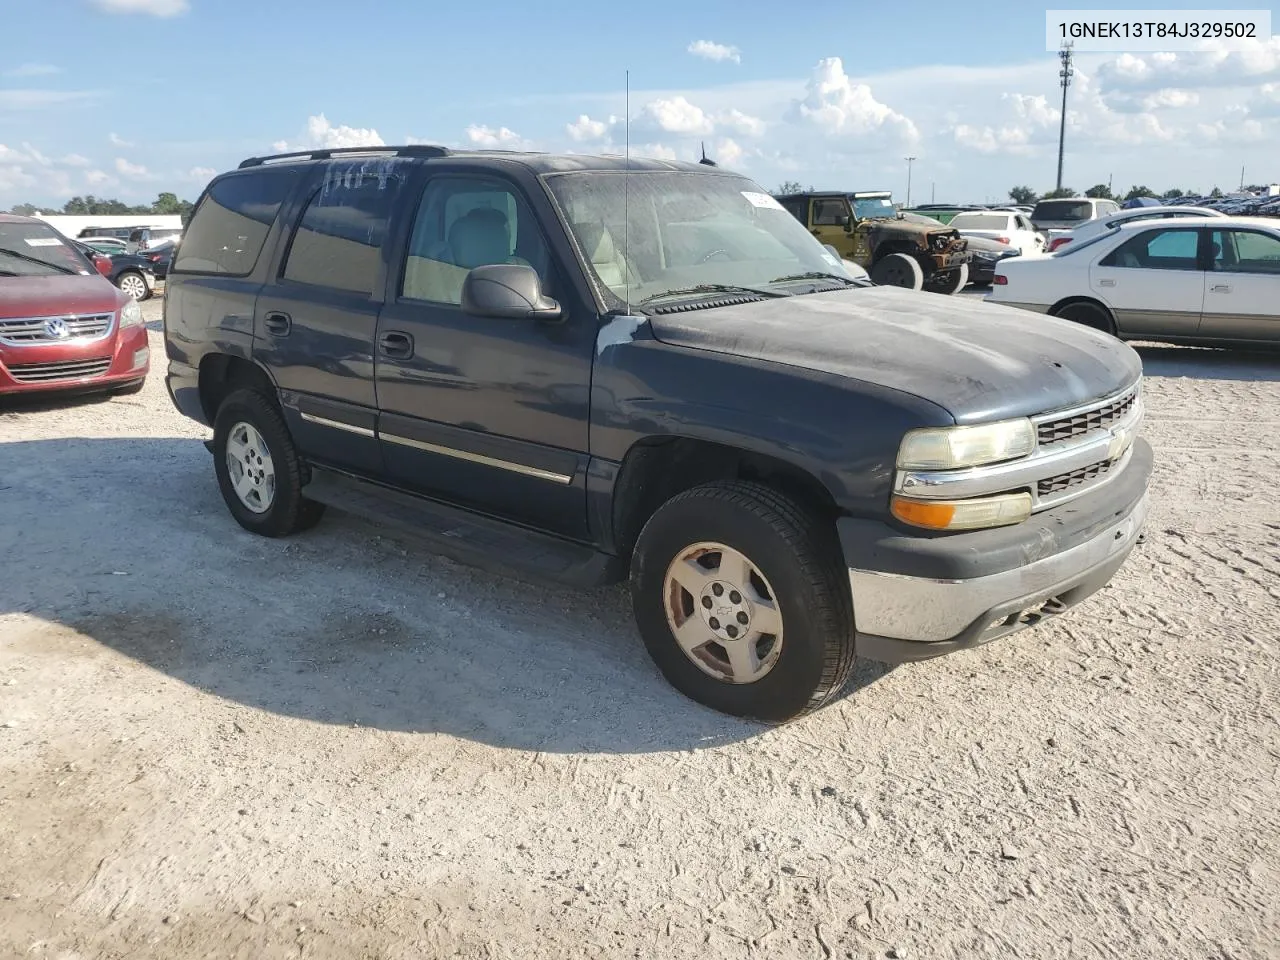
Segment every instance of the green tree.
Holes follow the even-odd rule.
[[[783,195],[813,192],[815,188],[811,185],[805,188],[799,181],[789,180],[780,184],[776,191],[778,195]]]
[[[1037,193],[1028,186],[1020,185],[1010,189],[1008,195],[1014,204],[1024,205],[1033,204],[1038,200]]]
[[[158,195],[157,200],[152,204],[151,212],[160,215],[180,215],[182,211],[182,206],[183,202],[173,192],[163,192]]]
[[[1067,187],[1063,187],[1048,192],[1043,195],[1042,199],[1072,198],[1077,195],[1073,188]]]
[[[1114,200],[1110,185],[1100,183],[1088,188],[1085,192],[1085,196],[1090,198]]]
[[[1209,196],[1212,199],[1218,199],[1223,197],[1224,195],[1220,188],[1216,186],[1214,186]]]
[[[1155,192],[1150,188],[1144,185],[1134,185],[1123,198],[1124,202],[1141,197],[1152,197],[1156,196]]]
[[[14,206],[9,212],[14,215],[30,217],[39,212],[41,209],[30,203],[22,203]]]
[[[1164,192],[1164,193],[1160,195],[1161,199],[1168,200],[1180,198],[1186,195],[1181,189],[1174,188]]]

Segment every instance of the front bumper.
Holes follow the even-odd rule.
[[[58,392],[91,392],[122,387],[146,378],[151,363],[145,324],[114,330],[109,337],[96,341],[35,344],[0,348],[0,395]]]
[[[894,663],[927,659],[994,640],[1068,610],[1106,585],[1127,558],[1143,531],[1148,509],[1147,487],[1152,465],[1151,447],[1139,439],[1125,473],[1090,495],[1036,515],[1018,526],[942,536],[907,536],[885,524],[849,519],[840,521],[839,531],[847,562],[855,616],[857,652],[860,657]]]

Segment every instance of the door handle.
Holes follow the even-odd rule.
[[[1211,286],[1211,292],[1223,293],[1227,293],[1231,292],[1231,286],[1223,284],[1218,285]]]
[[[287,336],[291,330],[291,317],[286,313],[274,311],[266,314],[264,318],[264,327],[272,336],[281,337]]]
[[[1099,279],[1099,287],[1115,287],[1117,282],[1113,279]]]
[[[413,356],[414,346],[412,337],[406,333],[392,331],[382,334],[379,338],[378,343],[379,351],[383,356],[394,359],[407,359]]]

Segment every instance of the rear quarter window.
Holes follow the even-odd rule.
[[[295,184],[298,174],[296,169],[260,168],[246,173],[230,174],[212,184],[196,209],[178,252],[178,256],[172,268],[174,272],[206,273],[244,276],[252,272],[281,206]]]
[[[1032,220],[1053,221],[1084,221],[1091,218],[1093,208],[1089,201],[1060,200],[1038,202],[1032,215]]]

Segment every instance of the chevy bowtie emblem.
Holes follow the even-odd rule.
[[[1130,446],[1134,438],[1134,431],[1124,428],[1116,428],[1111,431],[1112,436],[1108,450],[1108,460],[1114,461],[1123,456]]]
[[[67,339],[70,335],[70,329],[66,321],[61,318],[53,318],[45,321],[44,330],[47,337],[56,340]]]

